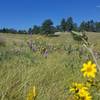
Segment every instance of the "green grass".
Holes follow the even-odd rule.
[[[33,34],[32,39],[33,41],[37,41],[37,46],[44,47],[48,47],[48,46],[52,47],[52,49],[47,51],[49,51],[49,52],[47,59],[45,59],[38,49],[37,52],[32,52],[28,46],[26,42],[30,40],[30,37],[27,35],[10,34],[6,34],[0,33],[0,36],[4,37],[6,41],[6,46],[0,46],[0,100],[26,100],[27,93],[30,88],[35,85],[36,86],[37,96],[36,100],[67,100],[68,93],[67,95],[68,90],[67,88],[73,81],[80,82],[84,79],[81,73],[80,72],[80,67],[81,69],[83,63],[87,60],[84,58],[88,55],[85,52],[80,59],[79,55],[79,51],[77,49],[82,46],[78,43],[79,42],[74,41],[70,33],[64,34],[62,34],[58,37],[50,37],[34,35]],[[94,50],[99,51],[100,51],[100,33],[88,33],[89,40],[93,45],[94,43]],[[71,47],[72,51],[69,55],[67,50],[68,49],[71,44]],[[97,79],[99,79],[100,74],[97,74]],[[97,100],[97,96],[92,100]],[[98,63],[100,64],[100,59],[98,59]]]

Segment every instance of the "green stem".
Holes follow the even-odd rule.
[[[84,44],[83,46],[90,52],[96,65],[99,71],[100,71],[100,68],[98,64],[95,56],[91,48],[88,47]]]
[[[82,45],[89,51],[92,56],[95,63],[99,71],[100,71],[100,66],[98,64],[95,56],[92,49],[89,47],[89,42],[87,41],[83,38],[81,39],[83,40],[85,44]]]

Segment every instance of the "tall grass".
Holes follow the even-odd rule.
[[[29,42],[29,36],[27,35],[22,35],[2,34],[6,39],[6,46],[4,47],[0,46],[0,99],[3,100],[26,100],[27,95],[28,91],[32,86],[36,86],[37,92],[37,100],[66,100],[67,98],[67,94],[68,90],[67,87],[70,86],[70,82],[75,81],[81,81],[83,80],[81,75],[80,74],[79,69],[83,66],[81,66],[87,58],[89,53],[87,51],[87,54],[83,52],[83,53],[80,58],[79,51],[80,45],[75,41],[73,39],[69,33],[67,34],[63,34],[58,37],[49,37],[33,35],[31,40],[35,41],[37,47],[36,52],[33,52],[29,47],[27,43],[28,40]],[[99,51],[100,49],[100,44],[99,46],[100,41],[98,37],[99,36],[100,38],[100,35],[92,34],[88,34],[92,37],[88,39],[97,44],[95,48]],[[48,50],[48,55],[47,60],[41,53],[41,47],[46,47]],[[71,53],[68,53],[70,48],[70,44],[71,46]],[[99,81],[99,74],[98,74],[97,77]],[[96,100],[97,96],[96,96],[94,100]],[[98,59],[99,63],[100,59]],[[93,40],[90,39],[93,38]]]

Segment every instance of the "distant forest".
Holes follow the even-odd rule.
[[[47,19],[42,23],[43,24],[39,26],[35,25],[32,27],[27,30],[29,31],[23,30],[17,30],[12,28],[8,29],[10,28],[5,28],[5,27],[1,29],[0,28],[0,32],[5,33],[21,34],[54,34],[56,32],[64,32],[68,31],[69,32],[73,30],[76,31],[80,31],[95,32],[100,32],[100,22],[96,22],[93,20],[86,21],[82,21],[78,27],[77,23],[74,22],[72,17],[68,17],[67,19],[64,18],[61,20],[59,25],[55,26],[54,25],[53,21],[51,19]]]

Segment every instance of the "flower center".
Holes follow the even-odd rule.
[[[91,72],[92,70],[91,66],[90,68],[89,66],[87,69],[87,72]]]

